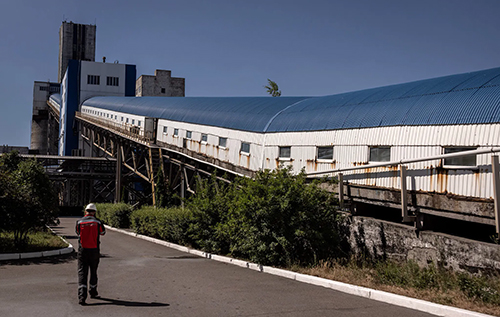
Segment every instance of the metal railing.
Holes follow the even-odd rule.
[[[403,159],[398,161],[394,161],[342,168],[317,172],[306,173],[307,176],[330,174],[337,174],[339,182],[338,194],[341,208],[344,206],[344,189],[343,172],[348,171],[369,169],[371,168],[382,167],[399,166],[401,182],[401,214],[404,222],[415,221],[414,217],[408,214],[408,207],[406,182],[407,174],[407,168],[405,164],[428,161],[445,159],[459,157],[500,152],[500,147],[492,147],[488,149],[465,151],[426,157],[411,159]],[[492,168],[493,182],[495,223],[497,236],[500,236],[500,168],[498,155],[492,155],[491,162]]]
[[[109,120],[103,119],[93,116],[88,115],[80,112],[76,112],[74,117],[93,123],[105,128],[112,129],[117,132],[127,137],[147,143],[154,143],[153,133],[149,132],[146,132],[138,126],[129,124],[128,123],[114,122]]]

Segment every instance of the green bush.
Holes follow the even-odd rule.
[[[105,204],[96,204],[97,210],[96,216],[102,221],[106,224],[118,228],[130,228],[130,216],[132,209],[130,205],[123,203],[111,204],[113,203],[107,203]]]
[[[132,228],[138,233],[165,240],[171,242],[185,245],[189,245],[190,241],[188,237],[188,228],[192,221],[192,217],[190,211],[179,207],[167,208],[142,207],[144,208],[133,211],[130,218]]]
[[[283,266],[299,263],[310,264],[326,259],[340,256],[338,233],[337,229],[338,215],[336,211],[339,202],[332,195],[319,187],[317,183],[307,184],[304,172],[294,176],[289,167],[271,171],[259,171],[254,179],[240,178],[230,185],[214,179],[199,182],[195,196],[187,203],[193,214],[194,221],[190,227],[190,235],[196,247],[201,247],[204,251],[226,254],[247,259],[261,264]]]

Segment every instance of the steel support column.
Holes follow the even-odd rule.
[[[343,173],[339,173],[338,175],[338,179],[339,183],[338,182],[339,200],[339,205],[341,210],[343,210],[344,206],[344,188]]]
[[[409,216],[408,211],[407,187],[407,170],[406,166],[402,165],[400,167],[401,193],[401,204],[402,218],[402,222],[408,222],[415,221],[415,217],[411,216]]]
[[[494,197],[495,221],[497,238],[500,238],[500,200],[499,202],[500,196],[500,178],[499,171],[500,173],[499,162],[499,157],[496,155],[492,155],[492,166]]]
[[[121,198],[122,180],[121,170],[122,164],[122,156],[121,145],[119,142],[117,145],[116,157],[117,156],[116,166],[116,170],[115,191],[115,203],[117,203],[121,202]]]

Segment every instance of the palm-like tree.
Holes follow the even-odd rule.
[[[279,89],[277,84],[273,81],[269,79],[268,80],[268,85],[263,87],[266,88],[268,93],[272,96],[274,97],[278,97],[281,96],[281,92]]]

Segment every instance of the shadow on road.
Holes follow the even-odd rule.
[[[100,297],[95,300],[99,300],[104,302],[91,303],[87,303],[87,306],[112,305],[122,306],[137,307],[167,307],[171,305],[166,303],[150,302],[145,302],[127,301],[123,300]]]

